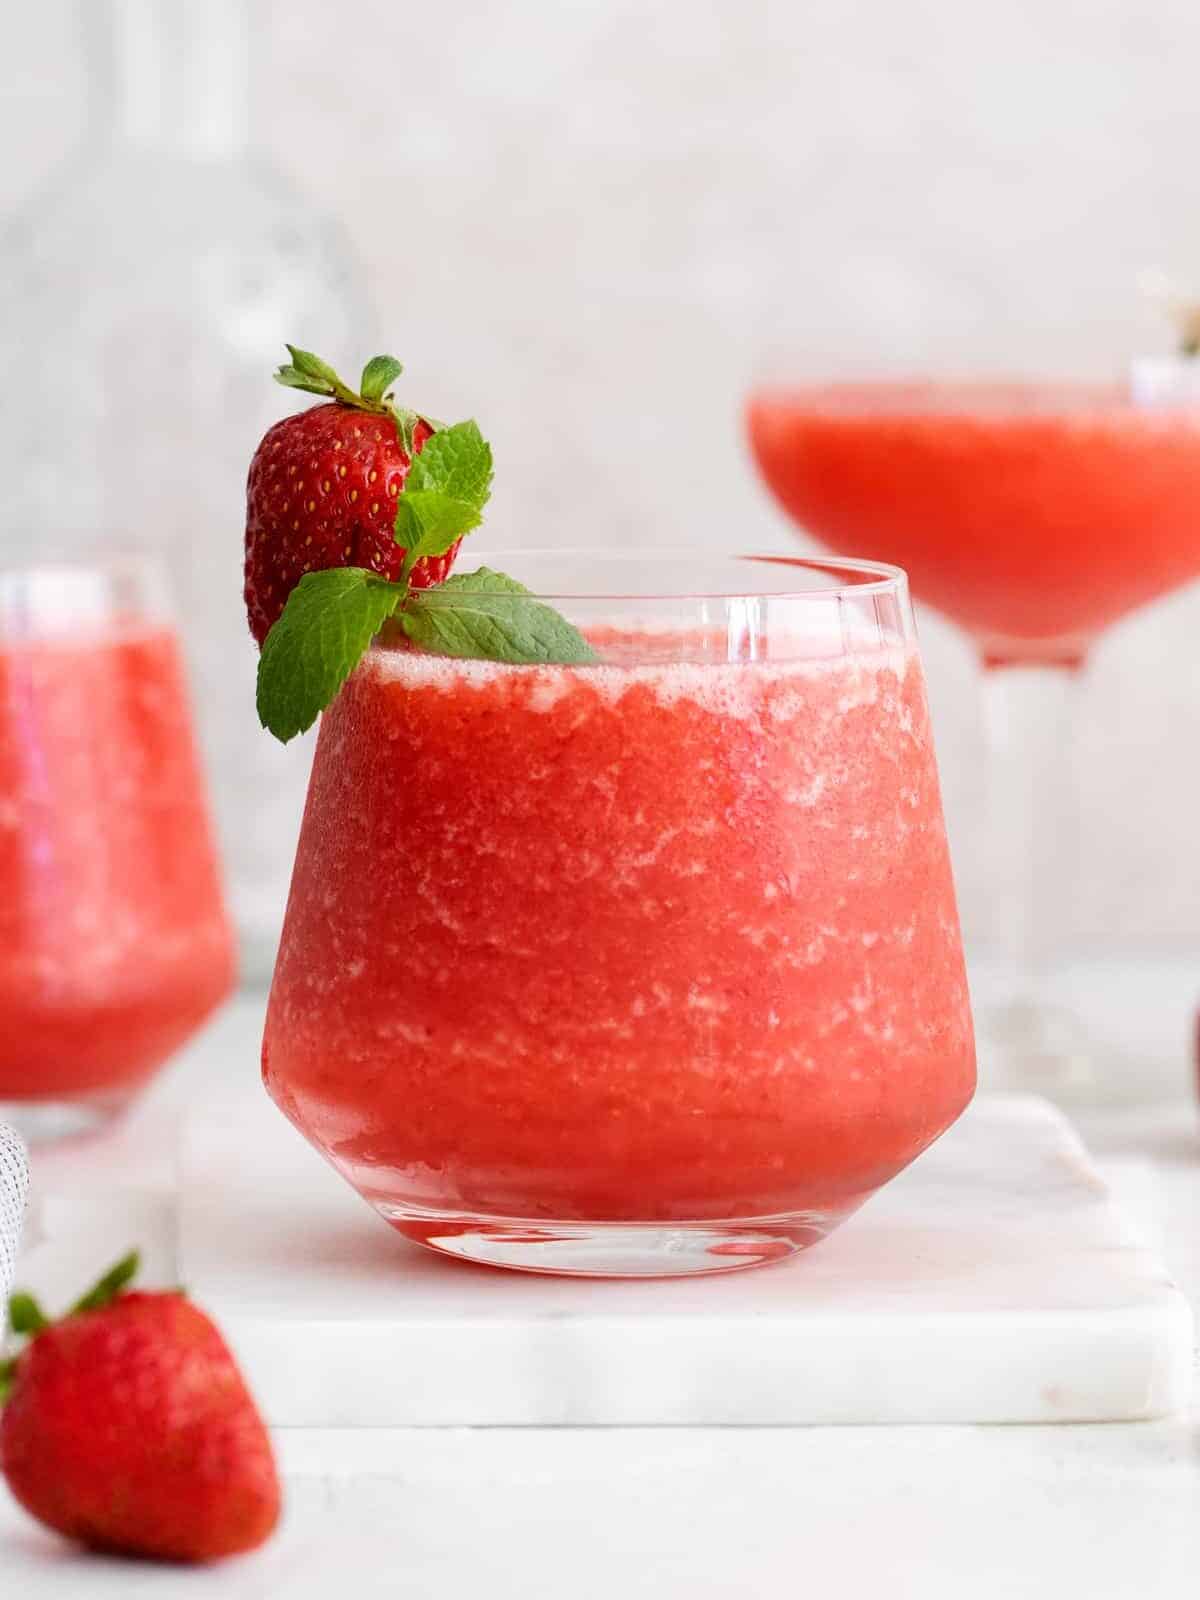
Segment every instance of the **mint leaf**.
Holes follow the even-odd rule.
[[[396,542],[406,550],[402,576],[406,577],[421,558],[443,554],[457,539],[481,523],[483,508],[489,498],[493,472],[491,450],[474,421],[464,421],[438,431],[427,440],[420,454],[414,455],[402,494],[398,498],[394,529]]]
[[[332,700],[369,645],[372,638],[403,597],[404,589],[360,568],[334,568],[307,573],[289,595],[285,608],[264,642],[258,670],[257,707],[261,723],[284,743],[308,729]]]
[[[405,536],[396,540],[406,551],[405,569],[409,572],[420,558],[443,554],[460,537],[479,525],[482,520],[480,512],[468,503],[436,491],[420,491],[410,495],[407,489],[398,502],[404,507]]]
[[[429,439],[413,463],[404,490],[437,491],[468,503],[480,511],[489,498],[493,472],[492,450],[483,438],[475,420],[467,420],[442,429]]]
[[[402,363],[391,355],[381,355],[370,359],[364,367],[360,383],[360,394],[363,399],[375,403],[380,402],[390,386],[403,371]]]
[[[409,639],[425,650],[457,658],[482,659],[514,663],[584,663],[596,660],[594,651],[577,629],[555,610],[537,599],[521,583],[483,566],[473,573],[453,575],[439,586],[412,592],[399,619]]]

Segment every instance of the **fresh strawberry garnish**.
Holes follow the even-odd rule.
[[[329,397],[331,402],[282,419],[266,432],[250,464],[247,486],[244,593],[251,630],[260,647],[301,577],[311,571],[350,566],[361,567],[390,581],[399,578],[407,550],[396,538],[397,508],[414,457],[441,426],[428,417],[395,405],[388,388],[402,369],[394,357],[376,357],[364,370],[359,392],[353,391],[319,358],[289,346],[293,362],[280,368],[275,377],[286,386]],[[417,589],[442,581],[452,569],[458,542],[440,554],[417,561],[408,575],[410,586]]]
[[[356,394],[319,358],[288,345],[293,361],[275,374],[280,383],[325,397],[331,402],[278,423],[265,435],[251,463],[248,485],[245,595],[252,632],[261,646],[255,701],[262,724],[284,743],[310,727],[378,636],[437,654],[514,663],[585,663],[595,658],[591,646],[574,625],[512,578],[484,566],[472,573],[448,575],[462,538],[480,524],[493,480],[492,450],[473,419],[446,426],[395,404],[388,388],[402,370],[395,358],[380,355],[367,364]]]
[[[13,1495],[34,1517],[60,1533],[96,1548],[175,1561],[207,1561],[250,1550],[268,1538],[280,1515],[280,1489],[268,1434],[229,1350],[214,1324],[179,1292],[124,1292],[137,1267],[136,1254],[118,1265],[62,1321],[50,1323],[29,1295],[13,1295],[9,1313],[14,1330],[31,1336],[27,1345],[3,1370],[7,1396],[0,1417],[0,1464]]]

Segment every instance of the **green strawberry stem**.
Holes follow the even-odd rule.
[[[108,1304],[124,1290],[137,1274],[140,1266],[140,1253],[133,1249],[104,1274],[88,1292],[75,1302],[68,1312],[69,1316],[98,1309]]]
[[[31,1336],[50,1326],[50,1321],[35,1298],[27,1292],[15,1291],[10,1298],[8,1310],[9,1329],[14,1334],[21,1336]]]
[[[10,1298],[8,1306],[8,1325],[11,1332],[18,1336],[32,1338],[52,1325],[34,1296],[25,1291],[14,1291]],[[20,1358],[18,1353],[0,1363],[0,1405],[7,1399],[12,1388]]]
[[[103,1308],[117,1298],[134,1278],[140,1266],[140,1253],[133,1249],[101,1276],[92,1288],[72,1305],[61,1320]],[[14,1291],[8,1303],[8,1326],[13,1334],[31,1339],[52,1326],[55,1319],[48,1318],[36,1298],[26,1291]],[[0,1403],[7,1398],[12,1386],[20,1359],[20,1352],[0,1363]]]
[[[443,424],[423,413],[396,404],[390,391],[391,385],[403,372],[403,364],[393,356],[386,354],[372,357],[364,367],[358,392],[346,384],[331,365],[313,353],[288,344],[291,362],[280,366],[273,376],[281,385],[323,397],[350,408],[376,414],[390,415],[396,423],[400,444],[411,461],[414,454],[414,435],[417,422],[424,422],[432,434],[441,431]]]

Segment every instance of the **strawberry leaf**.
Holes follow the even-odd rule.
[[[71,1307],[68,1315],[94,1310],[108,1304],[120,1294],[136,1275],[140,1265],[140,1254],[135,1250],[130,1252],[105,1273],[97,1283]]]
[[[409,639],[425,650],[458,658],[481,659],[515,663],[555,663],[582,664],[596,660],[594,651],[580,632],[558,612],[533,596],[523,585],[506,575],[483,567],[472,573],[454,575],[437,587],[412,592],[399,619]]]
[[[392,404],[389,408],[395,422],[401,448],[411,464],[415,455],[415,428],[420,419],[415,411]]]
[[[390,386],[403,371],[402,363],[391,355],[381,355],[370,359],[364,367],[360,383],[360,395],[364,400],[374,403],[380,402]]]
[[[329,398],[333,393],[332,387],[324,380],[310,378],[293,365],[280,365],[274,375],[275,381],[284,386]]]
[[[8,1312],[9,1329],[14,1335],[25,1336],[32,1336],[50,1325],[40,1305],[32,1295],[23,1291],[14,1291],[9,1299]]]
[[[419,559],[442,554],[461,537],[479,524],[490,493],[493,474],[492,452],[473,419],[440,430],[427,440],[419,455],[414,455],[402,495],[398,497],[394,540],[406,550],[403,573],[406,578]]]
[[[404,597],[405,589],[361,568],[334,568],[307,573],[289,595],[285,608],[264,642],[258,670],[257,707],[261,723],[284,743],[308,729],[333,698],[362,656],[377,631]]]
[[[344,404],[357,407],[361,406],[360,397],[349,388],[330,365],[312,353],[288,344],[287,348],[292,359],[292,365],[281,367],[276,374],[276,380],[290,387],[304,388],[309,392],[331,396]],[[296,374],[305,381],[299,382],[290,374]]]

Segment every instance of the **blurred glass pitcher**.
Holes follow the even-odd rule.
[[[244,467],[261,433],[278,415],[281,392],[265,381],[288,338],[332,352],[370,337],[342,236],[249,150],[250,5],[241,0],[79,0],[79,27],[87,47],[92,109],[83,147],[0,237],[7,291],[0,313],[0,351],[20,382],[0,393],[0,464],[7,490],[0,505],[0,560],[89,557],[111,542],[157,554],[170,569],[195,686],[200,735],[210,768],[232,904],[248,976],[266,975],[272,960],[303,799],[310,751],[261,738],[251,710],[256,657],[240,602]]]

